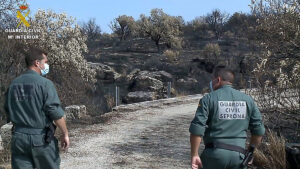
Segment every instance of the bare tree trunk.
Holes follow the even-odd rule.
[[[155,41],[155,43],[157,47],[158,53],[160,53],[160,51],[159,40]]]

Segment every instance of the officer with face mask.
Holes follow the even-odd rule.
[[[63,149],[67,149],[69,146],[69,139],[68,132],[64,118],[63,119],[64,113],[54,85],[51,81],[43,77],[49,72],[47,53],[37,48],[31,48],[25,57],[25,59],[28,70],[12,81],[6,94],[5,108],[7,115],[8,122],[12,122],[13,126],[11,145],[12,160],[11,158],[12,169],[59,169],[60,163],[60,158],[59,154],[58,141],[54,136],[56,125],[62,131],[61,140],[61,145]]]
[[[261,115],[256,105],[251,97],[237,90],[233,89],[232,85],[234,81],[234,73],[230,70],[223,67],[219,67],[215,70],[213,79],[209,84],[211,92],[203,97],[200,101],[194,118],[189,129],[190,133],[191,153],[191,168],[194,169],[202,168],[207,169],[243,169],[245,168],[243,160],[250,158],[245,158],[246,153],[245,144],[247,136],[247,130],[249,129],[251,133],[250,143],[251,147],[256,146],[260,143],[265,131]],[[200,158],[197,152],[203,139],[205,148]]]

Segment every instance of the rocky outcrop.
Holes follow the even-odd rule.
[[[3,125],[0,130],[0,133],[2,141],[2,148],[7,150],[11,149],[9,148],[10,146],[11,140],[12,134],[11,136],[12,132],[12,127],[14,126],[10,123]]]
[[[189,94],[196,93],[201,93],[202,88],[206,88],[207,87],[206,83],[208,83],[205,77],[206,76],[200,76],[199,79],[196,79],[188,77],[183,78],[179,79],[175,82],[174,86],[176,86],[176,91],[179,93]],[[184,93],[187,91],[189,93]]]
[[[181,79],[177,80],[178,83],[182,83],[191,84],[199,82],[195,79],[193,78],[192,78],[187,78],[183,79]]]
[[[151,77],[143,75],[138,75],[140,76],[136,76],[130,86],[129,90],[133,92],[134,91],[139,91],[156,92],[163,92],[164,86],[162,81],[161,83],[161,81]]]
[[[132,81],[134,77],[138,75],[139,71],[140,72],[142,71],[139,69],[135,69],[131,71],[130,74],[127,75],[127,79],[128,81]]]
[[[134,69],[127,77],[128,82],[129,80],[129,85],[128,89],[130,93],[122,99],[126,103],[131,103],[145,101],[153,100],[157,99],[166,98],[167,90],[167,82],[171,82],[173,78],[171,74],[167,72],[163,71],[156,71],[152,72],[146,71],[141,71],[138,69]]]
[[[173,80],[173,76],[169,73],[165,71],[156,71],[152,72],[146,71],[140,71],[140,69],[134,69],[127,77],[127,78],[129,81],[134,79],[134,77],[142,76],[146,76],[154,78],[163,82],[172,82]]]
[[[86,106],[84,105],[71,105],[66,107],[65,108],[65,118],[69,121],[75,120],[76,119],[80,119],[86,116],[87,116]]]
[[[157,98],[156,92],[152,92],[138,91],[134,91],[136,92],[131,92],[127,94],[128,95],[123,98],[123,102],[127,104],[139,102],[148,101],[156,100]]]
[[[96,71],[96,77],[97,79],[108,83],[117,81],[120,77],[121,79],[121,75],[118,73],[111,67],[110,66],[99,63],[96,63],[88,62],[88,65],[93,69]]]

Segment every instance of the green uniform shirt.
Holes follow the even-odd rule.
[[[194,118],[191,124],[189,129],[190,133],[194,135],[203,136],[204,142],[209,141],[209,142],[215,139],[232,138],[246,138],[247,136],[246,132],[249,128],[253,135],[264,135],[265,129],[262,120],[261,114],[256,105],[251,97],[239,91],[234,89],[229,85],[225,85],[219,89],[208,94],[203,97],[200,101]]]
[[[43,129],[46,125],[54,120],[60,119],[64,114],[63,110],[54,85],[51,81],[41,76],[36,72],[32,70],[29,70],[15,79],[13,81],[9,87],[6,97],[5,109],[8,117],[8,122],[10,121],[16,126],[32,128],[38,128]]]

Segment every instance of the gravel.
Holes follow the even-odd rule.
[[[61,166],[62,169],[99,169],[113,168],[120,169],[127,168],[131,169],[146,168],[156,169],[173,168],[179,169],[190,168],[190,149],[188,128],[190,123],[194,116],[201,95],[191,97],[183,98],[178,101],[172,100],[171,105],[169,100],[155,102],[155,106],[151,106],[150,102],[147,103],[148,107],[144,105],[138,110],[139,104],[128,105],[127,109],[123,106],[121,111],[110,112],[106,115],[113,117],[104,123],[100,124],[88,125],[83,128],[72,129],[70,132],[71,145],[67,152],[61,152],[62,161]],[[116,117],[111,115],[116,113]]]

